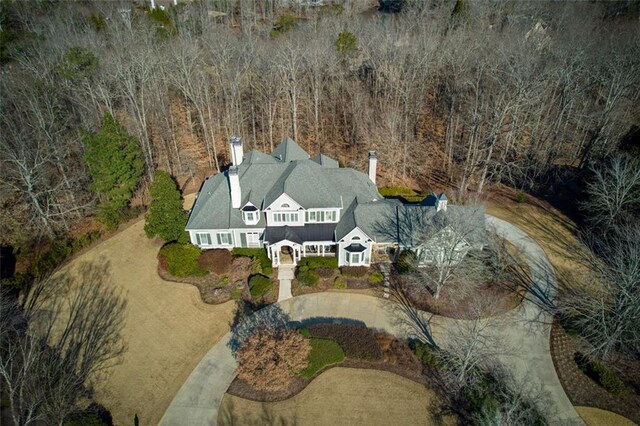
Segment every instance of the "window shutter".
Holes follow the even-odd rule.
[[[200,234],[196,233],[195,235],[196,239],[196,242],[199,246],[201,243]]]

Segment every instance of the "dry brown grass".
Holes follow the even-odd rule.
[[[577,238],[576,225],[567,217],[547,203],[529,196],[526,203],[518,203],[510,197],[503,194],[493,196],[486,202],[487,213],[512,223],[522,229],[542,247],[555,269],[559,282],[567,285],[589,281],[593,274],[590,269],[582,260],[588,250]]]
[[[218,424],[225,425],[283,424],[312,424],[317,426],[328,425],[404,425],[423,425],[438,424],[431,418],[432,404],[438,404],[437,398],[434,392],[415,382],[385,371],[343,368],[336,367],[324,372],[300,393],[285,401],[268,403],[252,401],[225,394],[219,410]],[[455,424],[454,418],[447,417],[442,424],[449,425]]]
[[[128,304],[125,314],[126,324],[123,333],[128,347],[122,363],[107,372],[105,379],[96,384],[96,400],[111,410],[115,424],[131,424],[136,412],[142,424],[157,424],[169,404],[190,373],[204,355],[228,330],[235,306],[233,302],[214,306],[203,303],[196,288],[190,285],[162,281],[158,275],[156,257],[161,244],[157,241],[148,239],[143,232],[144,220],[136,223],[77,257],[64,269],[76,274],[82,262],[102,263],[107,261],[110,266],[109,279],[117,286],[122,288]]]
[[[612,412],[590,407],[575,407],[577,412],[584,421],[587,426],[601,426],[605,425],[610,426],[633,426],[638,424],[624,417]]]

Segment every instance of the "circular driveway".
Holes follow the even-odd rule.
[[[531,301],[525,300],[518,308],[500,317],[499,325],[491,326],[488,333],[513,349],[511,353],[497,356],[515,379],[524,382],[549,398],[544,408],[552,424],[584,424],[567,397],[557,377],[550,353],[549,338],[552,318]],[[397,336],[421,338],[426,323],[439,345],[446,346],[447,331],[456,326],[459,320],[436,316],[429,313],[402,308],[398,303],[365,295],[342,293],[317,293],[294,297],[266,308],[253,315],[268,315],[270,310],[280,309],[297,322],[317,318],[332,320],[352,320],[362,322],[369,327],[382,329]],[[237,364],[228,345],[232,336],[229,332],[208,352],[186,381],[167,409],[161,421],[161,425],[196,425],[209,426],[217,423],[218,410],[223,396],[234,378]],[[556,283],[552,267],[540,246],[520,229],[509,223],[491,216],[487,216],[488,227],[517,247],[526,259],[531,269],[534,297],[555,297]]]

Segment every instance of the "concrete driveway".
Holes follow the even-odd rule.
[[[549,400],[545,409],[553,424],[585,424],[578,415],[561,386],[550,355],[549,340],[551,318],[532,302],[525,301],[516,309],[500,317],[499,325],[491,328],[490,333],[513,348],[513,352],[498,356],[515,378],[524,381],[532,388],[547,396]],[[285,300],[260,311],[255,315],[268,315],[270,310],[280,309],[289,315],[293,320],[300,321],[318,317],[337,320],[344,319],[360,321],[371,327],[381,329],[402,337],[421,337],[421,325],[428,321],[435,340],[438,344],[446,347],[447,331],[459,326],[459,321],[419,311],[406,312],[397,303],[365,295],[342,293],[316,293]],[[177,394],[161,420],[161,425],[212,425],[217,423],[218,409],[223,396],[235,376],[237,364],[227,344],[232,335],[228,335],[210,349]],[[536,285],[535,292],[551,297],[555,295],[556,283],[552,268],[543,250],[521,230],[508,222],[488,216],[488,226],[521,250],[531,269],[531,273]]]

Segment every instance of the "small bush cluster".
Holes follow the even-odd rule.
[[[346,289],[347,287],[347,283],[345,278],[341,276],[337,276],[339,277],[336,277],[333,284],[333,288],[340,289]]]
[[[273,273],[272,263],[267,254],[265,249],[258,248],[233,248],[232,251],[233,256],[240,256],[249,257],[259,262],[254,262],[254,273],[261,274],[266,276],[271,277]]]
[[[338,261],[336,257],[303,257],[298,263],[299,268],[306,266],[309,270],[313,270],[317,268],[323,268],[338,269]]]
[[[412,272],[417,266],[417,258],[414,252],[406,250],[399,254],[398,260],[396,264],[396,270],[401,274],[407,274]]]
[[[383,282],[384,280],[384,276],[381,272],[377,271],[373,271],[369,276],[368,279],[369,283],[374,284],[379,284]]]
[[[219,275],[226,274],[229,270],[233,260],[233,257],[230,251],[225,249],[213,249],[209,250],[204,250],[201,254],[197,264],[202,268],[209,270],[211,272]]]
[[[436,350],[430,346],[425,343],[420,342],[412,343],[412,348],[415,354],[420,361],[425,365],[438,369],[439,369],[443,366]]]
[[[18,288],[22,288],[35,277],[49,274],[75,253],[100,238],[101,234],[99,231],[91,231],[74,240],[70,239],[62,239],[54,241],[48,251],[36,258],[29,272],[18,274],[11,278],[3,279],[3,285]]]
[[[369,271],[369,268],[364,266],[344,266],[340,268],[341,274],[346,277],[357,277],[355,278],[363,277],[367,275]]]
[[[382,358],[382,353],[373,331],[365,326],[350,324],[313,324],[309,328],[311,336],[317,338],[323,338],[335,340],[342,348],[348,357],[369,360],[378,360]]]
[[[515,199],[517,203],[525,203],[527,200],[527,196],[526,194],[522,192],[518,192],[516,195]]]
[[[345,353],[339,344],[332,340],[328,339],[311,338],[310,341],[311,345],[311,349],[308,356],[308,367],[301,371],[301,376],[309,378],[314,376],[327,366],[339,363],[343,361],[345,357]]]
[[[160,260],[170,274],[177,277],[202,276],[207,275],[208,271],[197,264],[201,253],[200,249],[190,244],[168,244],[162,248],[159,253]]]
[[[590,360],[584,354],[577,352],[574,357],[576,363],[583,372],[593,380],[610,392],[616,394],[620,394],[624,389],[624,384],[614,372],[601,363],[594,360]]]
[[[271,279],[263,275],[258,274],[250,277],[249,280],[249,286],[251,294],[254,299],[258,299],[264,296],[271,289],[272,285]]]
[[[306,270],[304,271],[299,271],[296,277],[298,281],[302,286],[312,287],[319,283],[320,277],[315,271],[311,270]]]

